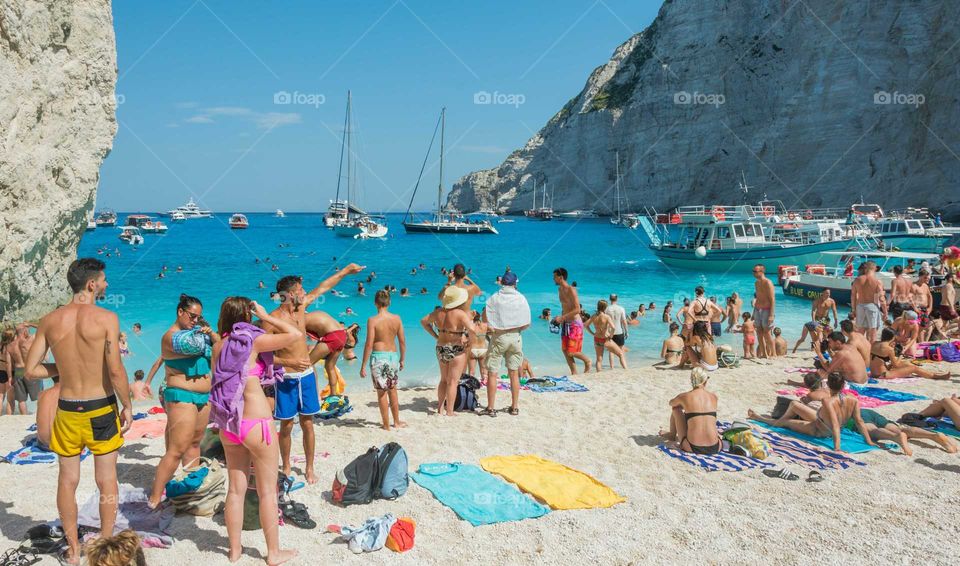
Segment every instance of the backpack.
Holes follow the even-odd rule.
[[[460,379],[457,391],[457,395],[454,406],[454,410],[459,412],[468,411],[474,411],[477,406],[476,390],[480,388],[481,384],[476,378],[467,374],[463,374]]]
[[[408,459],[405,451],[398,443],[391,442],[380,448],[378,456],[378,476],[375,483],[374,497],[392,500],[405,494],[409,485],[408,466]]]
[[[176,473],[166,486],[167,495],[177,512],[200,516],[211,517],[223,507],[226,495],[226,473],[218,461],[200,458],[197,467],[190,470],[182,469]]]
[[[343,468],[337,471],[334,480],[332,490],[332,502],[346,506],[356,504],[365,504],[373,501],[375,481],[378,475],[379,459],[379,449],[372,446],[366,453],[356,458]]]

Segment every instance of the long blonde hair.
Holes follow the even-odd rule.
[[[145,557],[142,550],[139,537],[134,531],[128,529],[110,537],[101,537],[92,541],[85,546],[86,557],[88,566],[146,566]]]

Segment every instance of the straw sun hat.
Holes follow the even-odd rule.
[[[444,292],[442,299],[442,304],[443,308],[448,310],[453,309],[462,305],[468,300],[468,293],[465,289],[451,285]]]

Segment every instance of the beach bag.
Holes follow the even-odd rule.
[[[954,343],[948,343],[940,345],[939,349],[942,361],[949,362],[956,362],[960,361],[960,351]]]
[[[226,474],[218,461],[200,457],[198,466],[192,470],[181,469],[167,485],[168,497],[178,513],[184,513],[199,516],[210,517],[222,509],[226,495]]]
[[[722,351],[718,353],[718,365],[722,368],[736,368],[740,366],[740,358],[741,357],[732,352]]]
[[[481,384],[476,378],[467,374],[463,374],[460,379],[457,391],[457,395],[454,406],[454,410],[459,412],[468,411],[474,411],[477,406],[476,390],[480,388]]]
[[[379,475],[374,494],[377,498],[393,500],[405,494],[409,486],[408,459],[405,451],[398,443],[391,442],[380,448],[378,456],[378,469]]]
[[[352,411],[353,409],[347,396],[343,395],[332,395],[324,398],[321,403],[321,411],[315,417],[320,420],[327,420],[340,417]]]
[[[333,482],[332,493],[332,502],[345,506],[357,504],[365,504],[371,502],[375,496],[376,482],[378,478],[379,458],[380,450],[372,446],[366,453],[356,458],[343,468],[337,471]]]
[[[411,517],[400,517],[391,528],[385,544],[386,547],[396,552],[404,552],[414,547],[415,532],[416,524]]]
[[[740,422],[735,422],[728,430],[723,433],[723,438],[729,442],[732,446],[741,448],[748,455],[756,459],[764,460],[772,454],[772,450],[767,442],[758,436],[753,434],[752,428],[748,424]]]
[[[776,403],[771,413],[771,418],[778,419],[784,415],[794,399],[790,397],[782,396],[778,396]]]
[[[934,361],[942,361],[943,359],[941,352],[941,345],[931,345],[926,352],[927,359]]]

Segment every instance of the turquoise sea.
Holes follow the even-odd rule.
[[[366,266],[365,273],[347,278],[337,289],[346,296],[327,295],[310,309],[323,309],[343,321],[364,323],[375,311],[372,292],[387,285],[411,288],[412,298],[394,297],[392,311],[403,317],[408,341],[407,367],[402,378],[405,385],[436,383],[438,374],[432,339],[419,325],[419,320],[438,304],[437,293],[446,280],[439,270],[461,262],[471,269],[473,279],[487,294],[497,291],[495,279],[508,266],[520,276],[519,290],[526,295],[534,314],[534,326],[524,334],[525,352],[539,374],[565,374],[567,369],[559,349],[559,337],[550,333],[546,322],[535,319],[543,308],[558,309],[557,292],[550,275],[555,267],[564,266],[578,287],[583,306],[593,312],[597,301],[615,291],[627,312],[654,301],[658,308],[630,330],[628,362],[647,365],[655,360],[667,331],[661,320],[661,308],[670,299],[676,305],[692,295],[694,287],[702,285],[722,303],[732,291],[739,291],[748,305],[754,289],[750,273],[710,274],[667,270],[648,251],[636,232],[610,224],[607,219],[553,221],[547,222],[517,218],[511,223],[498,223],[499,236],[404,234],[401,214],[388,214],[389,238],[382,240],[356,240],[339,237],[323,226],[321,213],[292,213],[281,219],[265,213],[252,213],[248,230],[232,230],[227,226],[228,214],[171,225],[166,235],[145,234],[145,243],[136,249],[118,240],[118,228],[101,228],[85,234],[79,248],[80,256],[94,255],[107,244],[112,256],[98,255],[107,265],[108,290],[104,306],[118,312],[133,354],[124,360],[131,378],[135,369],[147,370],[158,355],[160,336],[172,324],[179,295],[184,292],[201,298],[206,318],[213,324],[223,297],[242,294],[271,307],[270,291],[281,275],[301,274],[308,289],[351,261]],[[777,322],[788,341],[795,340],[809,314],[810,302],[778,294]],[[340,362],[345,379],[359,379],[357,363]],[[721,337],[740,351],[740,335]],[[357,281],[365,281],[367,297],[357,295]],[[140,337],[131,331],[136,321],[144,328]],[[424,262],[428,269],[411,274],[412,267]],[[375,271],[376,280],[366,285],[368,272]],[[593,358],[592,344],[585,340],[585,351]],[[417,295],[421,287],[429,289],[427,295]],[[156,277],[166,265],[166,278]],[[118,225],[125,221],[126,213],[120,213]],[[349,306],[356,315],[343,315]],[[257,289],[261,280],[267,289]]]

